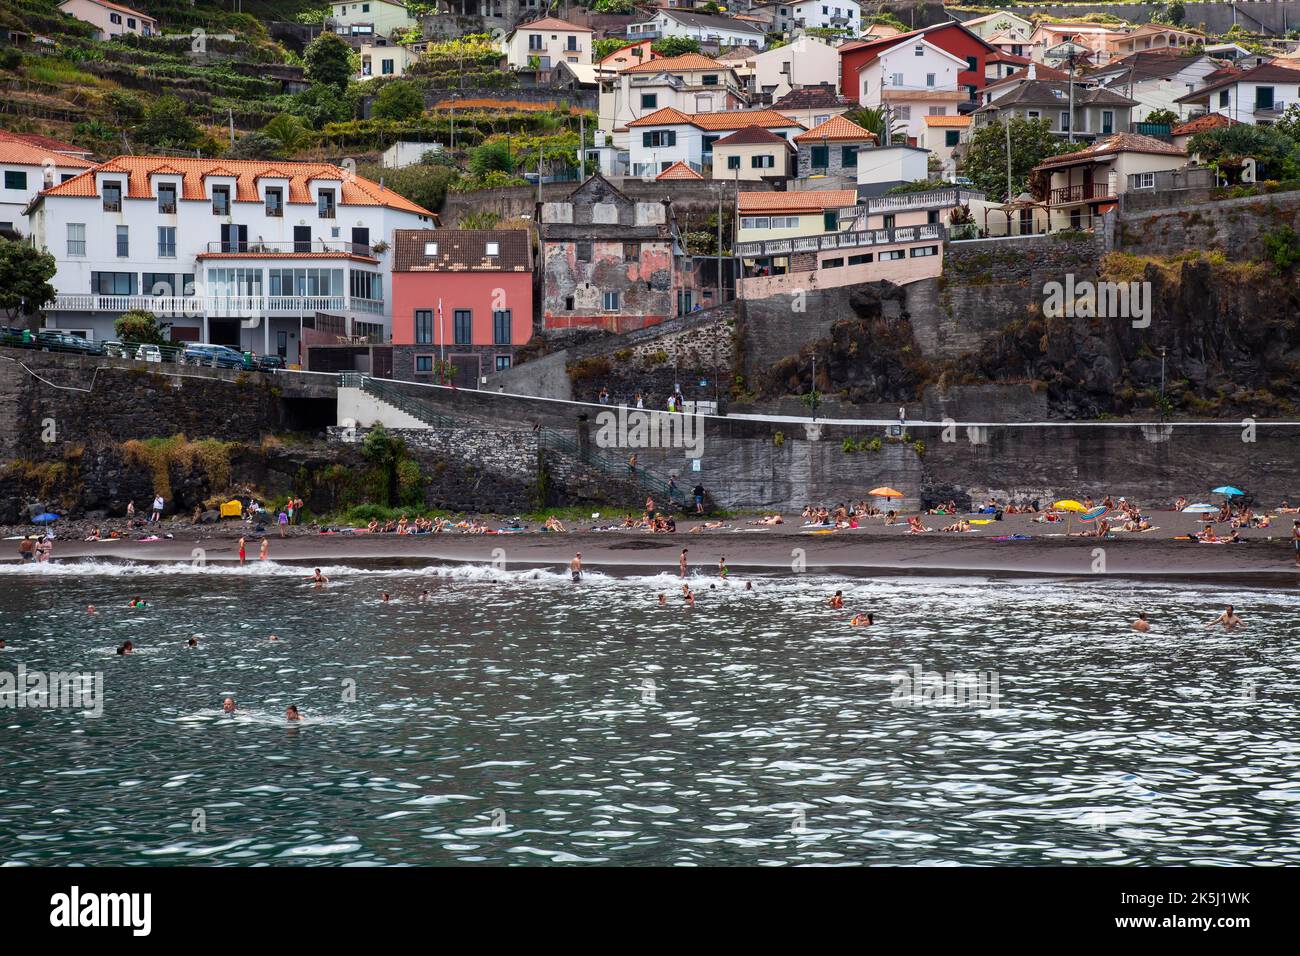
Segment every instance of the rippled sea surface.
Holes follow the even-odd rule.
[[[243,570],[65,565],[0,571],[0,672],[71,670],[103,673],[104,715],[0,703],[0,864],[561,864],[671,865],[910,864],[1300,864],[1300,593],[1113,582],[803,576],[695,580],[697,607],[685,609],[674,577],[589,575],[578,587],[558,573],[478,568],[326,569],[332,583],[317,591],[304,578],[309,569],[271,565]],[[957,705],[927,698],[897,677],[980,671],[982,695]],[[1232,600],[1249,627],[1232,634],[1201,627]],[[849,611],[873,611],[876,627],[849,628]],[[1144,636],[1126,626],[1144,608],[1155,626]],[[828,611],[824,598],[842,587],[847,610]],[[283,713],[294,702],[306,720],[290,726]],[[129,638],[139,650],[123,659],[114,648]],[[240,705],[234,717],[220,711],[227,695]],[[127,608],[136,594],[151,606]]]

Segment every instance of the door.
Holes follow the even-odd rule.
[[[288,351],[288,331],[277,331],[277,352],[280,357],[287,359]]]
[[[247,251],[247,225],[221,224],[221,251],[226,253]]]
[[[355,227],[351,229],[352,235],[353,253],[357,255],[370,255],[369,233],[369,228]]]
[[[453,368],[452,384],[457,388],[478,389],[480,374],[480,356],[476,354],[454,354],[447,357]]]
[[[294,253],[309,253],[311,250],[311,226],[295,226],[293,231]]]

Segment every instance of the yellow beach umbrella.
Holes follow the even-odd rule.
[[[1087,510],[1084,505],[1076,500],[1070,499],[1063,499],[1054,503],[1053,508],[1056,510],[1061,510],[1071,512],[1083,512]]]
[[[905,496],[902,493],[889,487],[880,487],[870,491],[869,495],[888,498],[901,498]]]

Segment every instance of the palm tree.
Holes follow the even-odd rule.
[[[845,118],[853,122],[877,136],[879,144],[883,145],[887,142],[893,143],[903,139],[905,143],[906,131],[906,126],[896,120],[890,125],[888,138],[886,135],[887,117],[894,117],[893,113],[887,113],[883,108],[871,107],[863,107],[849,111],[844,114]]]
[[[283,113],[276,116],[261,129],[261,134],[274,141],[285,158],[292,156],[305,145],[309,135],[299,119],[289,114]]]

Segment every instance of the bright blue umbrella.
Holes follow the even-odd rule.
[[[33,523],[47,523],[59,520],[59,516],[55,514],[46,512],[36,516],[32,519]]]
[[[1109,510],[1105,505],[1093,507],[1080,515],[1081,522],[1092,522],[1097,520],[1107,514]]]
[[[1232,486],[1221,486],[1211,490],[1211,494],[1222,494],[1228,496],[1243,496],[1244,492]]]

